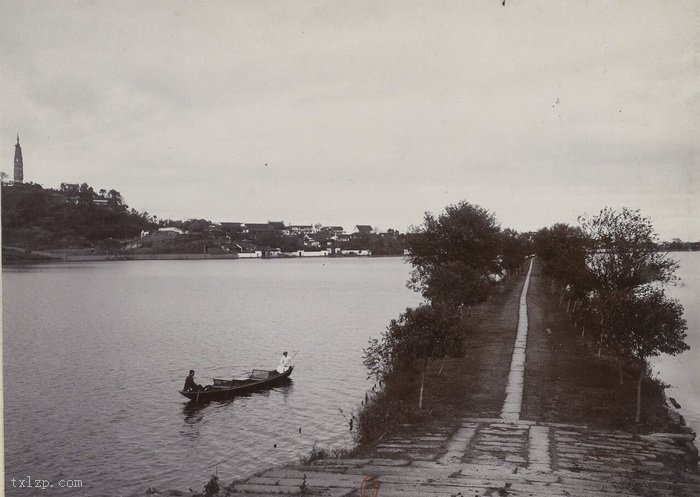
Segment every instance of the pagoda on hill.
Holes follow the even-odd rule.
[[[19,141],[19,137],[17,133],[17,142],[15,146],[14,165],[14,184],[20,183],[19,184],[23,183],[23,160],[21,147]]]

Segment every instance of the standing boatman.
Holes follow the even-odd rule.
[[[284,351],[280,360],[280,364],[277,369],[278,373],[283,373],[287,371],[292,365],[292,361],[290,357],[288,356],[288,352]]]

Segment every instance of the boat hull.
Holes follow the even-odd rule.
[[[276,371],[267,371],[270,377],[263,379],[248,378],[247,380],[215,380],[215,383],[220,381],[221,385],[208,386],[206,390],[192,391],[188,391],[180,390],[179,393],[184,396],[193,401],[201,402],[203,401],[229,399],[236,396],[274,387],[287,381],[294,368],[293,366],[283,373],[279,373]]]

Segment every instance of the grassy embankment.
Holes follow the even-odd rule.
[[[597,345],[591,336],[582,336],[563,306],[559,308],[558,295],[551,294],[549,282],[542,277],[540,265],[535,261],[528,296],[529,329],[522,418],[536,421],[586,424],[597,428],[618,429],[639,433],[679,431],[664,406],[664,385],[657,380],[647,377],[643,384],[642,419],[639,424],[634,424],[637,368],[634,364],[624,365],[624,383],[620,386],[617,360],[604,354],[597,358]],[[517,324],[518,302],[524,279],[522,274],[518,279],[507,282],[486,302],[474,308],[471,317],[465,317],[466,355],[462,358],[430,363],[426,379],[424,409],[418,412],[417,401],[420,384],[420,368],[418,364],[387,385],[379,394],[371,395],[359,414],[358,453],[371,449],[374,442],[399,430],[401,425],[408,424],[414,431],[434,425],[456,424],[464,417],[499,417],[504,398]]]
[[[358,450],[363,451],[379,439],[396,431],[401,424],[426,427],[432,424],[457,424],[462,417],[498,417],[505,397],[505,390],[517,325],[517,315],[519,296],[524,280],[523,275],[502,284],[488,301],[472,308],[471,315],[463,318],[466,352],[464,358],[449,358],[430,362],[426,374],[423,410],[417,409],[419,392],[421,365],[417,364],[400,375],[383,388],[381,392],[371,396],[359,414]]]

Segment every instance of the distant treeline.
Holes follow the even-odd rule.
[[[700,251],[700,241],[696,242],[685,242],[679,239],[675,239],[670,242],[663,242],[659,244],[659,249],[665,251]]]
[[[379,234],[370,228],[353,234],[338,233],[338,227],[314,226],[309,233],[292,232],[281,222],[271,222],[260,224],[254,229],[245,228],[243,223],[213,223],[206,219],[190,219],[186,220],[160,219],[155,215],[129,208],[119,191],[112,189],[96,190],[86,183],[78,184],[62,183],[59,189],[47,188],[31,183],[2,185],[2,218],[3,244],[14,260],[34,260],[40,251],[79,251],[97,255],[192,254],[226,254],[236,252],[267,251],[294,252],[299,251],[336,250],[368,250],[374,255],[402,255],[406,246],[403,234],[391,229]]]

